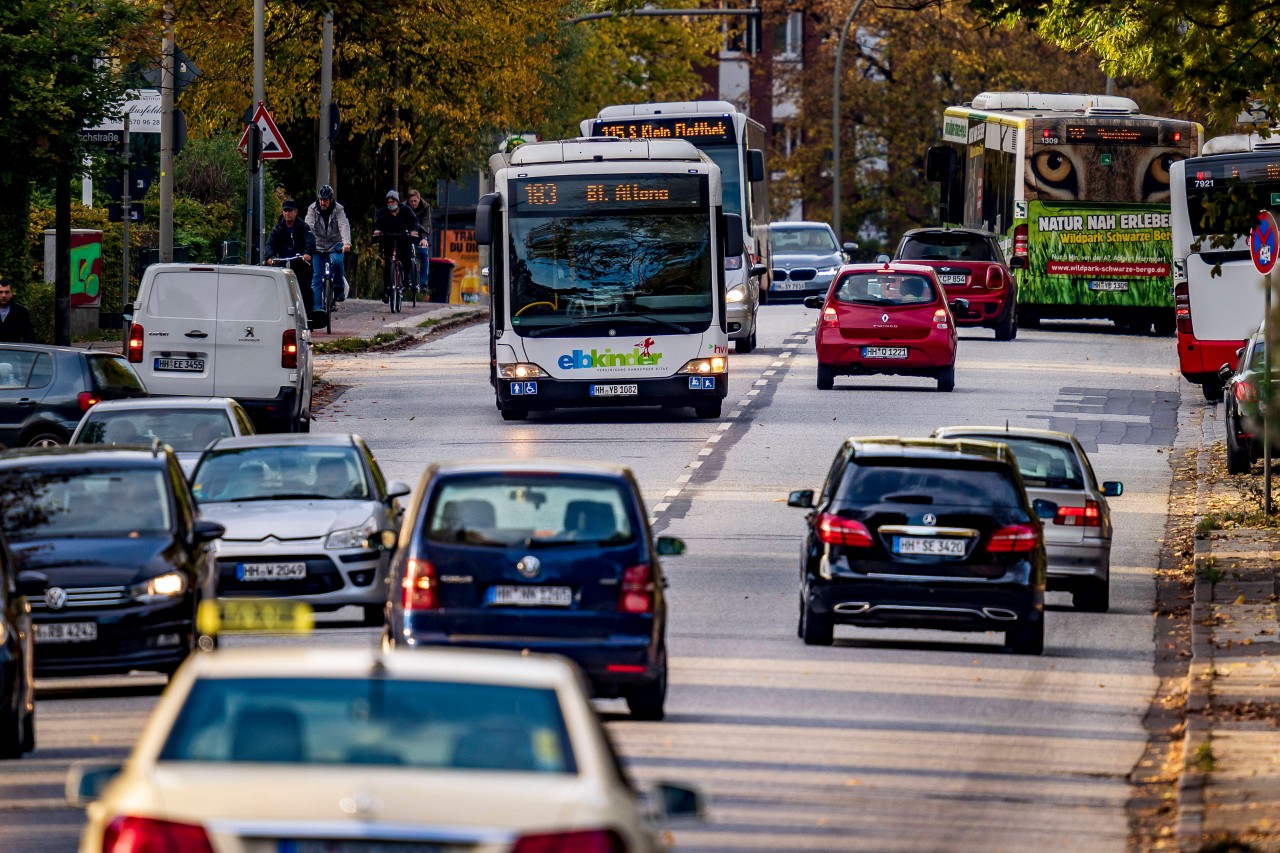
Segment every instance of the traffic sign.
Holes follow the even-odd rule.
[[[262,135],[262,159],[292,159],[292,154],[269,112],[260,101],[250,122],[260,128]],[[247,154],[249,141],[249,128],[247,124],[239,144],[240,150]]]
[[[113,202],[107,205],[108,215],[109,222],[119,222],[123,221],[124,215],[123,204]],[[129,216],[131,222],[141,222],[143,218],[143,202],[131,202]]]
[[[1258,224],[1251,230],[1250,239],[1250,254],[1256,268],[1261,274],[1266,275],[1270,273],[1277,261],[1278,241],[1277,224],[1275,219],[1269,211],[1261,211],[1258,216]]]

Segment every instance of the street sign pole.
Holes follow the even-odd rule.
[[[174,221],[174,176],[173,172],[174,140],[173,114],[174,108],[174,26],[176,11],[174,0],[165,0],[162,10],[163,32],[162,51],[160,152],[159,227],[159,261],[163,263],[173,262]]]
[[[1251,259],[1260,275],[1265,294],[1263,328],[1263,374],[1258,392],[1258,407],[1261,418],[1263,435],[1264,485],[1264,512],[1268,515],[1273,513],[1270,415],[1271,391],[1272,285],[1275,267],[1280,255],[1280,230],[1274,217],[1268,209],[1258,213],[1258,224],[1251,230],[1249,241]],[[1248,368],[1248,364],[1240,364],[1238,369]]]
[[[130,260],[129,256],[130,244],[131,198],[130,177],[130,116],[126,113],[123,118],[122,148],[123,156],[122,191],[122,240],[123,244],[122,271],[122,288],[121,315],[131,315],[129,304],[130,280]],[[121,323],[123,351],[128,354],[128,343],[131,323],[122,319]]]

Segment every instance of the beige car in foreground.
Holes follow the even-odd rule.
[[[81,851],[170,849],[193,853],[436,853],[563,850],[637,853],[661,849],[653,822],[664,817],[701,813],[699,794],[681,786],[658,785],[648,809],[628,782],[572,664],[561,658],[488,651],[432,650],[385,652],[371,650],[243,648],[192,656],[170,681],[125,766],[74,765],[66,784],[69,803],[88,806]]]

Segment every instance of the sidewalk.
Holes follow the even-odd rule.
[[[1280,529],[1261,527],[1261,475],[1228,476],[1225,465],[1223,406],[1204,407],[1197,464],[1195,579],[1192,613],[1192,659],[1188,674],[1187,719],[1183,775],[1180,787],[1179,848],[1183,851],[1280,851],[1280,621],[1277,617],[1276,561],[1280,556]]]
[[[323,325],[312,330],[312,342],[317,345],[317,354],[326,354],[334,351],[328,344],[345,339],[358,339],[368,342],[391,343],[397,338],[417,337],[487,315],[487,305],[464,305],[418,302],[416,307],[405,302],[400,313],[392,314],[387,305],[376,299],[349,299],[339,304],[332,321],[332,333],[327,332]]]

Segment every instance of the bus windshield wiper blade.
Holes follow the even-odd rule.
[[[526,337],[536,337],[556,331],[561,331],[578,326],[589,325],[610,324],[628,320],[639,319],[670,328],[682,334],[689,334],[691,329],[680,324],[651,315],[632,312],[626,312],[580,318],[575,318],[563,324],[543,326],[534,329],[526,333]]]
[[[616,317],[643,319],[676,330],[683,334],[689,334],[691,330],[687,327],[669,320],[653,315],[635,312],[625,312],[625,313],[614,315]]]

